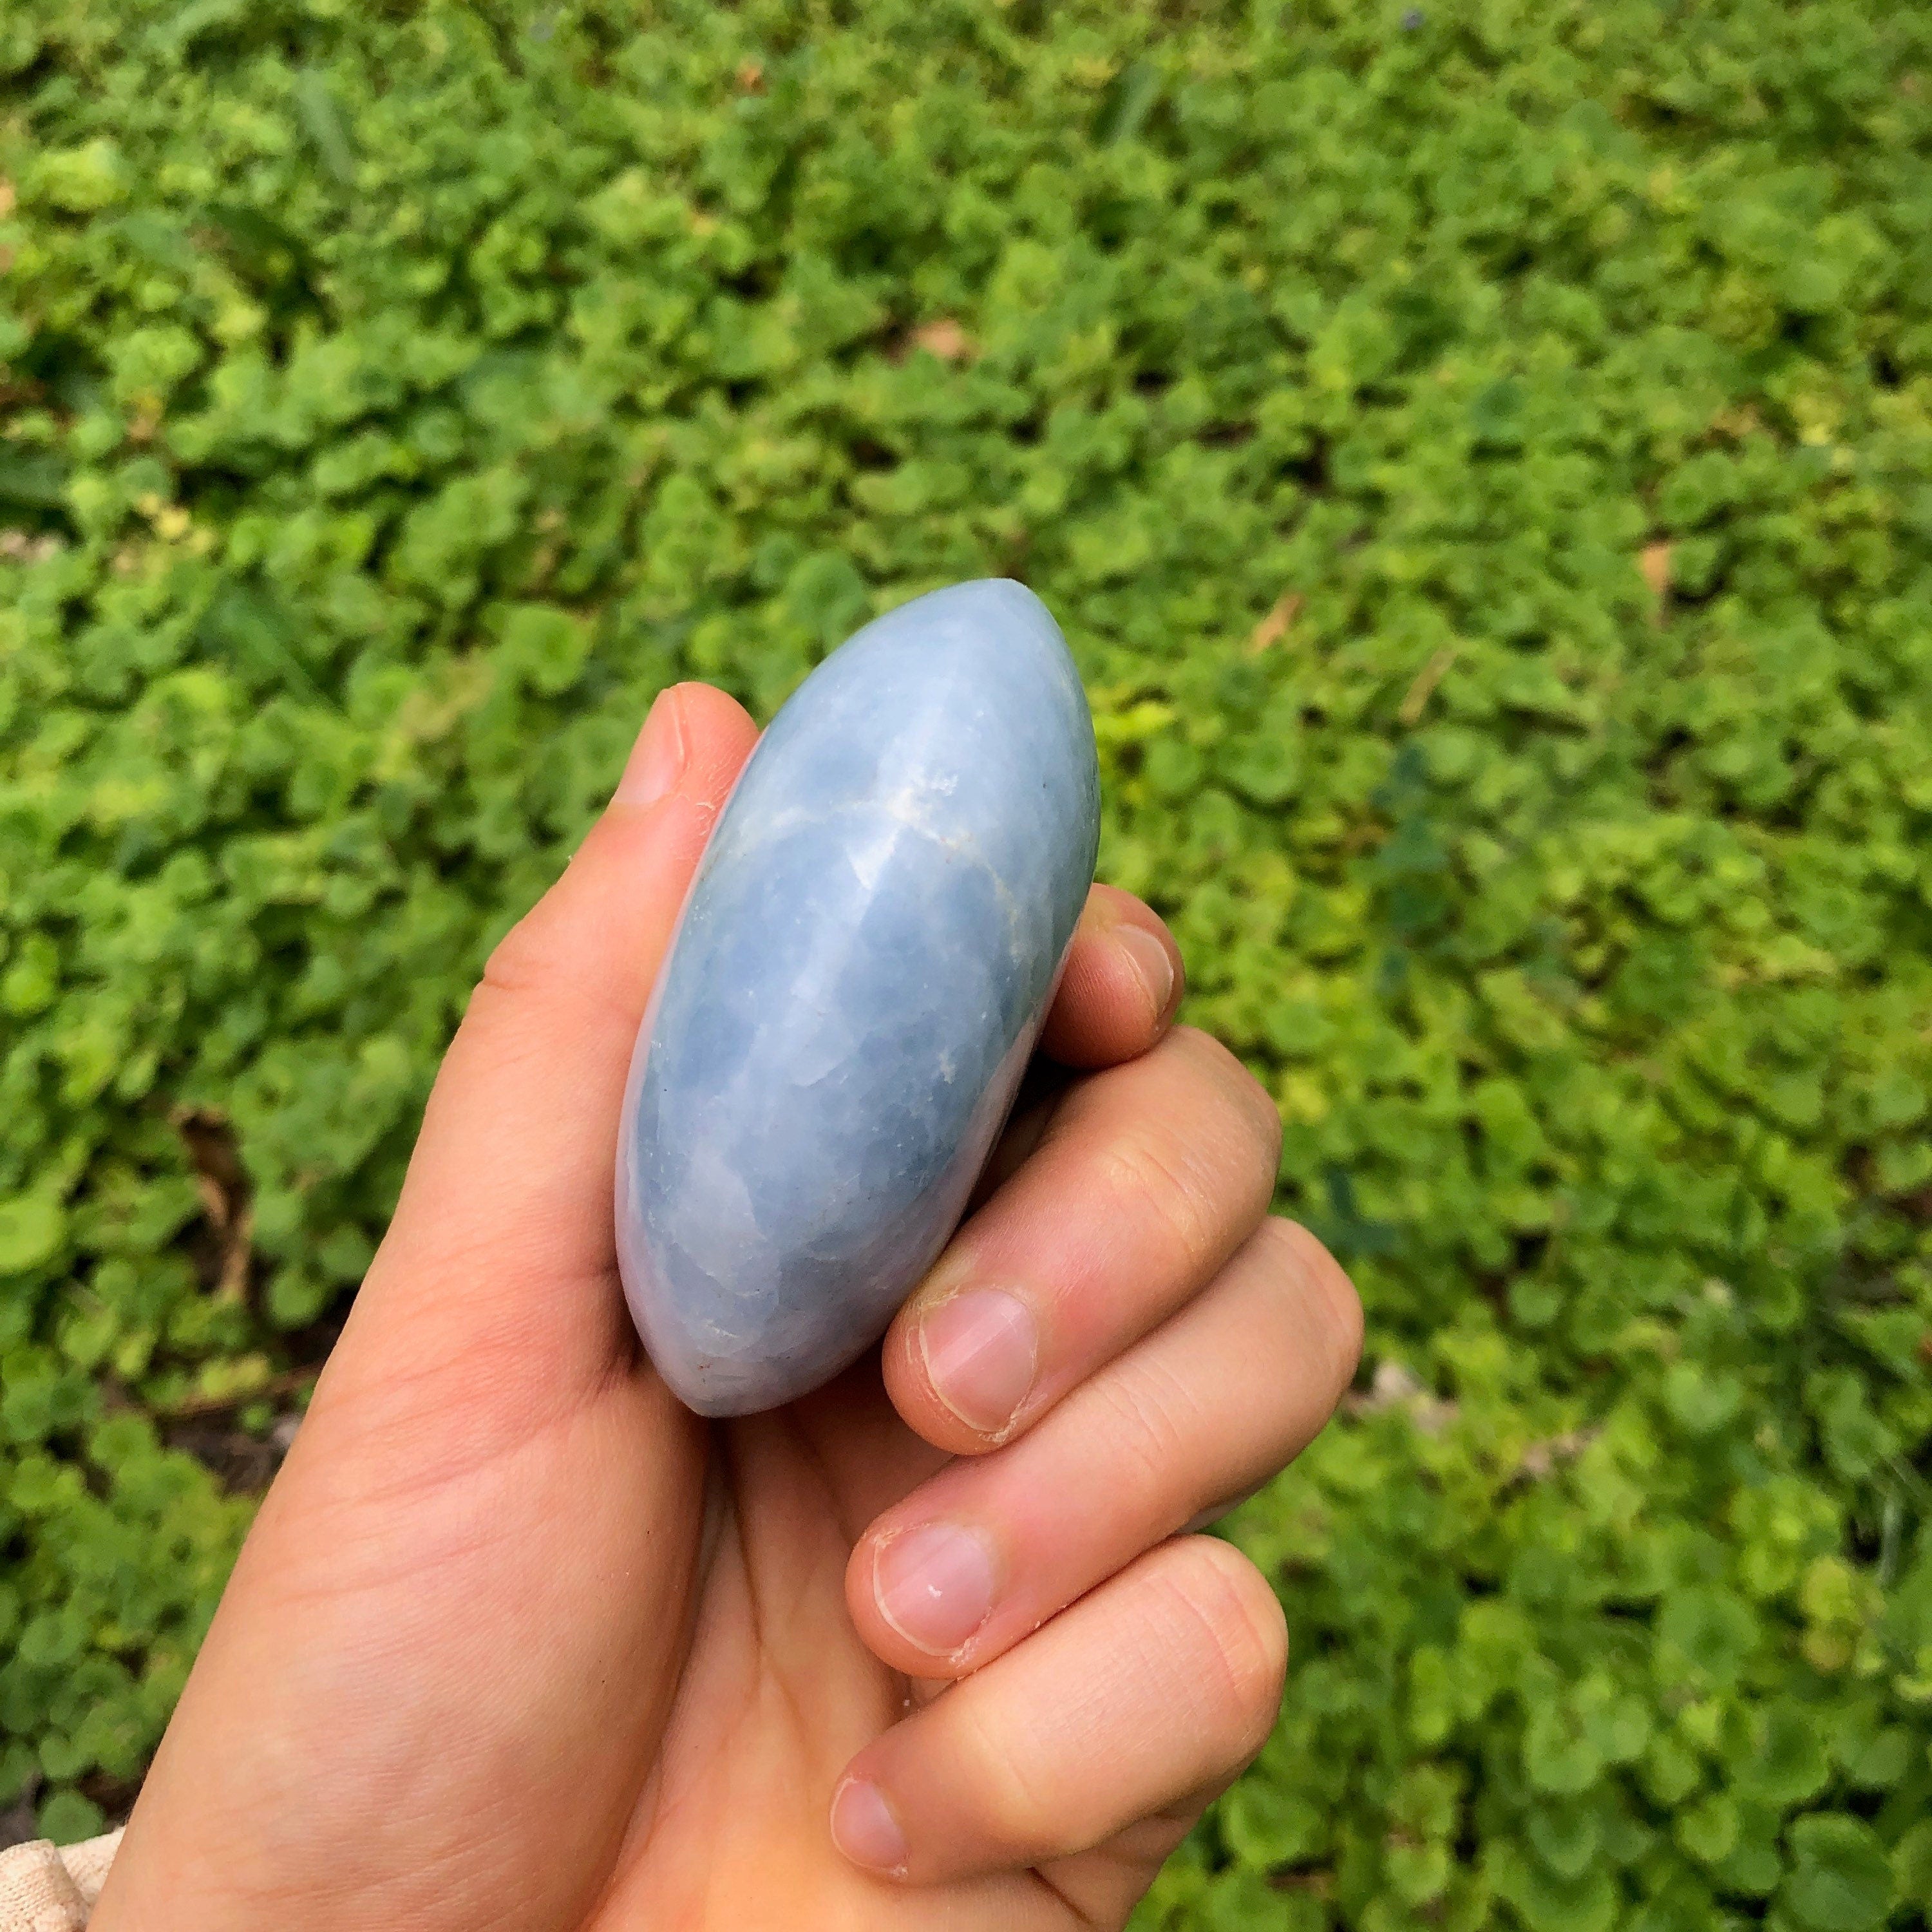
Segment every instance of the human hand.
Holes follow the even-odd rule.
[[[1222,1047],[1172,1022],[1180,982],[1174,943],[1138,900],[1096,886],[1042,1037],[1042,1064],[1082,1070],[1024,1095],[964,1224],[874,1351],[830,1387],[778,1412],[712,1424],[683,1409],[641,1355],[616,1284],[610,1192],[617,1117],[632,1040],[687,880],[756,729],[722,693],[685,685],[655,707],[614,800],[554,888],[495,952],[439,1076],[393,1222],[244,1549],[146,1784],[92,1923],[95,1932],[641,1930],[646,1928],[1045,1928],[1118,1925],[1206,1803],[1257,1750],[1276,1717],[1287,1646],[1280,1609],[1262,1576],[1228,1545],[1186,1532],[1269,1478],[1320,1428],[1355,1366],[1360,1316],[1346,1278],[1308,1234],[1268,1214],[1280,1128],[1268,1096]]]

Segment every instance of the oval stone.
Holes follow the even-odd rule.
[[[705,1415],[749,1414],[794,1399],[827,1381],[872,1344],[948,1238],[1014,1100],[1092,878],[1098,838],[1098,776],[1091,719],[1073,662],[1046,608],[1018,583],[987,579],[929,593],[865,627],[814,670],[770,724],[732,790],[698,866],[633,1054],[621,1125],[616,1182],[617,1250],[628,1304],[651,1359],[682,1400]]]

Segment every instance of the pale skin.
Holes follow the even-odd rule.
[[[1323,1425],[1358,1362],[1360,1306],[1342,1272],[1306,1232],[1270,1214],[1280,1126],[1268,1096],[1225,1048],[1173,1021],[1181,974],[1172,938],[1139,900],[1095,887],[1042,1040],[1066,1077],[1016,1113],[959,1232],[875,1348],[829,1388],[776,1413],[714,1425],[683,1409],[643,1358],[622,1303],[612,1244],[616,1124],[631,1046],[686,881],[756,728],[725,694],[686,684],[659,699],[610,804],[556,886],[495,952],[438,1077],[393,1222],[246,1546],[142,1792],[94,1919],[94,1932],[644,1932],[644,1928],[841,1928],[856,1932],[1048,1932],[1120,1924],[1205,1805],[1254,1756],[1277,1716],[1288,1648],[1282,1614],[1265,1580],[1229,1545],[1192,1531],[1281,1468]]]

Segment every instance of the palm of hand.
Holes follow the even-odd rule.
[[[454,1375],[338,1384],[316,1408],[238,1574],[253,1613],[200,1688],[211,1704],[246,1701],[249,1728],[218,1756],[221,1811],[242,1826],[218,1854],[242,1924],[329,1891],[332,1924],[596,1928],[788,1925],[810,1899],[813,1923],[867,1930],[1078,1926],[1130,1904],[1188,1821],[1177,1817],[1037,1873],[977,1877],[915,1892],[886,1888],[840,1858],[825,1828],[826,1798],[848,1760],[932,1690],[890,1670],[860,1640],[845,1604],[845,1564],[864,1526],[946,1460],[899,1421],[870,1358],[819,1394],[772,1414],[712,1426],[678,1408],[619,1333],[608,1371],[546,1399],[520,1381],[496,1382],[493,1413]],[[247,1682],[265,1644],[301,1625],[327,1638],[302,1646],[314,1666],[259,1684]],[[460,1444],[442,1468],[408,1467],[412,1444]],[[301,1820],[291,1834],[262,1829],[263,1816]],[[398,1678],[399,1649],[430,1666]],[[558,1280],[538,1299],[575,1292]]]
[[[640,1932],[643,1928],[1040,1928],[1120,1924],[1165,1856],[1267,1733],[1281,1682],[1280,1616],[1262,1580],[1224,1546],[1174,1532],[1276,1470],[1322,1423],[1354,1366],[1360,1318],[1346,1281],[1306,1238],[1265,1220],[1279,1122],[1231,1057],[1196,1035],[1160,1046],[1173,1002],[1148,1000],[1113,901],[1084,927],[1050,1027],[1088,1067],[1145,1058],[1069,1091],[1046,1146],[968,1226],[877,1352],[825,1390],[773,1414],[711,1425],[682,1408],[640,1356],[614,1278],[610,1186],[617,1106],[637,1019],[710,821],[754,734],[719,694],[684,686],[676,784],[646,803],[620,796],[547,899],[497,951],[440,1073],[394,1220],[232,1579],[96,1910],[95,1932],[412,1927],[413,1932]],[[918,1370],[916,1312],[950,1265],[968,1286],[1043,1274],[1035,1378],[1008,1429],[970,1428]],[[922,1512],[998,1547],[998,1592],[968,1642],[918,1643],[883,1610],[884,1546],[922,1534]],[[904,1858],[834,1846],[826,1808],[842,1769],[884,1799]],[[1028,1131],[1016,1126],[988,1175],[1004,1179]],[[1118,1468],[1123,1478],[1098,1508],[1092,1486]]]

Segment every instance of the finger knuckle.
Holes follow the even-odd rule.
[[[490,952],[472,997],[481,995],[486,1002],[498,998],[521,998],[543,984],[548,975],[546,943],[537,912],[532,912],[512,927]]]
[[[1196,1028],[1178,1027],[1172,1036],[1178,1051],[1195,1062],[1220,1101],[1232,1108],[1251,1139],[1271,1192],[1278,1169],[1283,1130],[1280,1110],[1269,1091],[1240,1058],[1222,1042]]]
[[[1284,1305],[1300,1304],[1306,1310],[1309,1324],[1328,1353],[1337,1393],[1352,1380],[1358,1366],[1364,1342],[1364,1314],[1360,1298],[1350,1278],[1324,1247],[1306,1228],[1282,1216],[1266,1216],[1253,1238],[1256,1256],[1261,1265],[1281,1281]]]
[[[488,1000],[500,998],[521,1000],[552,985],[566,964],[565,936],[560,928],[568,923],[561,912],[565,892],[560,884],[538,901],[496,943],[486,959],[476,990]]]
[[[642,993],[635,986],[599,968],[600,961],[628,956],[606,942],[613,936],[603,915],[598,878],[613,856],[611,821],[605,819],[593,826],[557,881],[493,946],[471,994],[464,1023],[468,1031],[527,1033],[539,1016],[568,1010],[602,1020],[622,1019],[634,1028]]]
[[[980,1710],[962,1700],[958,1711],[964,1729],[962,1759],[975,1767],[974,1775],[964,1782],[976,1792],[980,1828],[992,1844],[1019,1852],[1048,1844],[1044,1826],[1064,1810],[1064,1795],[1054,1790],[1028,1748],[1030,1732],[1012,1726],[994,1725]]]
[[[1289,1651],[1286,1619],[1274,1594],[1254,1565],[1225,1543],[1204,1537],[1186,1540],[1184,1568],[1176,1581],[1177,1593],[1195,1623],[1207,1666],[1200,1679],[1213,1704],[1208,1720],[1230,1756],[1244,1762],[1258,1750],[1277,1720]]]
[[[1106,1432],[1114,1452],[1123,1459],[1141,1492],[1160,1495],[1174,1489],[1176,1474],[1187,1468],[1192,1446],[1201,1436],[1202,1406],[1198,1395],[1165,1368],[1156,1356],[1144,1353],[1094,1384],[1096,1394],[1112,1412],[1112,1426]]]
[[[533,1034],[542,1030],[538,1021],[553,976],[538,939],[520,926],[514,928],[494,948],[469,996],[452,1048],[452,1056],[466,1058],[485,1053],[499,1064],[505,1054],[517,1055],[527,1050]]]
[[[1210,1264],[1217,1250],[1220,1216],[1205,1178],[1188,1153],[1163,1130],[1135,1131],[1114,1142],[1101,1155],[1104,1190],[1121,1226],[1144,1227],[1150,1219],[1173,1247],[1182,1266],[1191,1273]]]

